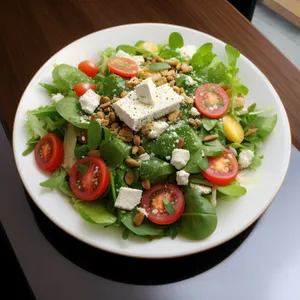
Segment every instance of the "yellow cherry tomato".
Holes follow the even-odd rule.
[[[228,139],[229,140],[236,143],[240,143],[243,141],[244,137],[244,131],[242,127],[238,121],[237,121],[228,115],[223,117],[223,123],[224,129],[226,136]]]
[[[158,52],[158,49],[157,44],[156,44],[152,42],[144,42],[140,44],[139,47],[140,48],[142,48],[146,50],[146,51],[153,52]]]

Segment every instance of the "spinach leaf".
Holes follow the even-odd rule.
[[[127,240],[130,234],[130,230],[126,227],[125,227],[122,234],[122,238],[123,240]]]
[[[104,203],[96,200],[97,201],[75,201],[74,206],[74,207],[80,214],[82,218],[91,223],[95,223],[100,224],[106,226],[113,224],[116,222],[117,218],[115,215],[106,210]]]
[[[170,49],[166,47],[167,48],[165,48],[160,52],[159,56],[164,59],[176,58],[180,60],[180,53],[175,50]]]
[[[204,152],[200,147],[200,149],[191,154],[190,160],[188,162],[184,169],[186,172],[191,173],[198,173],[207,169],[209,165],[208,160],[206,156],[204,156]]]
[[[57,94],[59,92],[57,88],[56,87],[56,86],[49,84],[43,83],[39,83],[39,85],[46,89],[50,96],[53,94]]]
[[[167,63],[159,62],[157,63],[153,63],[148,66],[149,70],[152,71],[159,71],[169,69],[172,67]]]
[[[147,220],[144,220],[142,224],[138,227],[133,224],[133,218],[136,214],[133,212],[126,212],[124,213],[120,213],[121,219],[121,221],[124,225],[126,227],[132,232],[137,235],[144,236],[150,235],[151,236],[160,236],[164,235],[164,227],[153,223]]]
[[[135,47],[137,47],[146,41],[140,40],[136,42]]]
[[[78,160],[86,156],[87,156],[87,154],[89,150],[89,149],[88,145],[76,145],[74,153],[76,157]]]
[[[35,149],[36,145],[37,144],[31,144],[22,152],[22,156],[25,156],[29,154]]]
[[[63,180],[59,186],[58,187],[59,190],[66,195],[74,199],[76,199],[76,197],[72,191],[69,184],[66,180]]]
[[[172,32],[169,37],[169,45],[170,49],[175,50],[175,49],[183,47],[184,43],[183,37],[182,37],[180,33],[176,32]]]
[[[110,140],[112,136],[112,135],[109,129],[105,127],[102,127],[103,132],[102,133],[102,140],[100,146],[102,146],[108,143]]]
[[[208,131],[212,130],[214,128],[218,121],[217,119],[212,119],[205,117],[204,116],[201,120],[204,128]]]
[[[202,148],[204,152],[205,156],[219,156],[221,155],[224,148],[224,146],[217,140],[213,140],[215,141],[205,142],[205,143]]]
[[[111,74],[108,76],[103,80],[102,87],[100,87],[99,92],[101,94],[110,98],[111,99],[115,97],[119,97],[122,91],[124,91],[126,88],[125,84],[125,80],[121,77],[115,74]]]
[[[211,64],[213,60],[216,55],[212,52],[213,47],[212,43],[206,43],[201,46],[193,56],[191,60],[191,64],[194,66],[197,66],[197,68],[202,68]]]
[[[175,168],[170,164],[158,158],[154,157],[147,160],[143,161],[142,161],[140,169],[140,175],[141,179],[148,179],[154,184],[156,183],[165,182],[168,176],[176,172]]]
[[[165,236],[169,236],[172,238],[170,239],[175,239],[178,234],[180,230],[180,221],[177,221],[177,222],[170,224],[165,230]]]
[[[149,54],[150,52],[142,48],[140,48],[137,46],[123,45],[119,45],[116,49],[116,51],[121,50],[131,55],[140,54]],[[143,42],[141,40],[141,43],[139,45]]]
[[[97,149],[100,145],[102,137],[102,127],[98,121],[94,120],[93,120],[89,123],[88,128],[87,134],[88,146],[89,150],[93,150]]]
[[[53,82],[59,92],[66,93],[70,90],[72,90],[75,84],[82,83],[82,82],[87,83],[92,83],[93,81],[92,79],[75,67],[65,64],[60,64],[55,67],[52,72]]]
[[[86,117],[81,109],[79,101],[76,98],[72,97],[65,97],[65,98],[59,101],[55,104],[58,112],[64,119],[71,123],[75,126],[80,128],[87,129],[90,120]]]
[[[38,108],[31,111],[32,114],[38,117],[52,117],[59,116],[58,111],[57,113],[56,106],[54,105],[48,105],[46,106],[42,106]]]
[[[184,193],[186,204],[185,210],[181,218],[181,227],[180,232],[186,237],[193,240],[201,240],[211,235],[215,230],[217,226],[217,219],[216,210],[214,206],[206,198],[202,197],[196,189],[187,186]]]
[[[270,134],[273,130],[277,122],[277,115],[275,114],[274,116],[268,117],[261,116],[257,117],[253,124],[258,129],[257,133],[256,133],[259,137],[264,138]]]
[[[65,170],[60,168],[61,169],[56,169],[52,175],[49,179],[41,183],[40,182],[40,186],[50,188],[58,188],[65,179],[65,178],[67,174]]]
[[[217,190],[223,194],[228,195],[226,196],[236,197],[240,197],[246,194],[247,191],[246,188],[245,188],[241,186],[235,181],[227,185],[223,186],[221,186],[217,187]]]

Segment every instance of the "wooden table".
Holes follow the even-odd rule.
[[[214,36],[236,47],[265,73],[279,94],[286,108],[291,125],[294,145],[300,150],[300,73],[292,63],[245,18],[225,0],[109,0],[38,0],[9,0],[2,3],[0,23],[1,53],[1,78],[0,116],[7,133],[11,137],[15,112],[21,96],[29,81],[42,64],[57,51],[71,42],[89,33],[109,27],[128,23],[155,22],[170,23],[190,27]]]

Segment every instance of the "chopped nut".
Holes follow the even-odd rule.
[[[125,175],[125,180],[126,184],[131,185],[134,181],[134,173],[130,171],[128,171]]]
[[[180,94],[185,94],[185,91],[183,87],[181,87],[180,90]]]
[[[132,142],[132,138],[123,136],[121,134],[120,136],[118,132],[117,137],[117,138],[121,139],[125,142]]]
[[[176,78],[176,74],[175,70],[171,69],[173,70],[169,70],[167,74],[169,76],[175,76]]]
[[[140,146],[140,141],[141,143],[140,139],[140,136],[136,135],[134,135],[133,139],[134,145],[139,146]]]
[[[177,145],[178,148],[182,148],[184,144],[184,138],[180,138]]]
[[[145,69],[141,69],[139,74],[141,78],[145,79],[146,78],[151,77],[151,73],[148,69],[144,68]]]
[[[135,167],[139,167],[140,165],[141,164],[137,161],[131,158],[129,158],[125,160],[125,162],[127,165],[127,166],[132,168]]]
[[[129,128],[129,127],[125,127],[123,128],[119,131],[119,135],[121,136],[128,137],[132,139],[133,137],[133,133],[132,129]]]
[[[103,104],[110,101],[110,99],[106,96],[102,96],[100,100],[100,103]]]
[[[137,78],[138,77],[133,77],[128,81],[126,81],[125,85],[129,88],[133,88],[139,84],[139,82],[140,84],[142,80]]]
[[[194,104],[194,99],[190,97],[188,97],[185,93],[181,95],[184,97],[184,101],[187,103],[192,104]]]
[[[105,108],[104,107],[103,111],[106,112],[106,113],[111,111],[111,108],[109,107]]]
[[[203,138],[202,141],[205,142],[216,140],[218,136],[215,134],[211,135],[209,135]]]
[[[152,123],[147,123],[146,125],[145,123],[145,127],[144,125],[141,130],[142,134],[146,136],[149,135],[150,131],[151,133],[152,127]]]
[[[92,115],[91,120],[100,119],[104,119],[105,115],[104,112],[100,111]]]
[[[188,124],[194,127],[198,127],[195,119],[189,119],[188,122]]]
[[[189,65],[186,63],[182,63],[181,66],[181,72],[184,73],[188,73],[192,71],[193,71],[193,67]]]
[[[139,227],[142,223],[144,219],[144,213],[141,212],[137,214],[133,217],[133,224],[137,227]]]
[[[175,85],[175,80],[173,80],[169,82],[170,87],[174,87]]]
[[[151,184],[149,180],[147,179],[146,179],[142,181],[142,187],[147,190],[149,190],[151,186]]]
[[[122,91],[120,95],[121,98],[125,97],[126,95],[127,97],[128,92],[126,91]]]
[[[103,109],[109,107],[111,105],[111,101],[107,101],[109,102],[105,102],[105,103],[100,105],[100,109],[101,108]]]
[[[162,62],[165,60],[163,58],[159,57],[154,57],[151,62],[154,63],[158,62]]]
[[[175,122],[178,121],[181,117],[182,116],[182,112],[180,111],[173,111],[175,112],[171,112],[168,116],[168,120],[171,122]]]
[[[199,119],[195,119],[195,120],[197,127],[201,127],[202,125],[202,121]]]
[[[237,96],[235,99],[234,107],[237,108],[239,108],[244,107],[245,103],[245,101],[244,96],[240,95],[241,96]]]
[[[163,76],[168,76],[168,70],[164,70],[160,71],[160,74]]]
[[[116,118],[116,116],[114,112],[110,112],[109,115],[109,120],[110,124],[113,124],[115,122]]]
[[[160,78],[153,80],[157,87],[158,86],[159,86],[163,84],[167,83],[167,78],[165,77],[160,77]]]
[[[173,67],[175,67],[180,63],[179,60],[178,60],[175,58],[171,58],[165,61],[165,62],[172,66]]]
[[[137,153],[139,149],[139,147],[135,145],[135,146],[132,147],[132,151],[131,151],[133,155]]]
[[[173,90],[177,93],[180,94],[180,88],[176,86],[173,86]]]
[[[116,122],[111,124],[111,129],[114,130],[117,128],[118,128],[119,124]]]
[[[145,153],[145,150],[143,146],[138,146],[138,154],[140,155]]]
[[[109,124],[109,119],[102,119],[101,121],[101,125],[105,127],[107,127]]]
[[[98,157],[99,159],[100,155],[100,151],[98,150],[92,150],[88,152],[87,155],[87,156]]]
[[[114,103],[118,101],[119,100],[121,99],[116,97],[112,99],[111,102]]]
[[[258,131],[258,128],[252,127],[251,129],[250,127],[244,135],[246,137],[251,135]]]

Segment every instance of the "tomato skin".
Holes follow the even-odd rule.
[[[109,61],[107,62],[110,72],[117,74],[124,77],[132,77],[137,75],[138,73],[138,66],[136,62],[131,59],[122,57],[113,57],[107,60]]]
[[[215,84],[206,84],[201,86],[196,90],[195,97],[195,103],[196,107],[201,114],[210,118],[219,118],[225,115],[227,111],[229,106],[230,100],[227,94],[222,87],[219,86]],[[209,91],[209,89],[213,89],[218,95],[216,96],[223,102],[223,106],[219,106],[218,108],[211,110],[209,109],[212,107],[208,107],[204,105],[204,101],[206,101],[209,94],[209,92],[212,96],[214,94]]]
[[[102,159],[95,157],[86,157],[76,162],[71,169],[70,174],[70,181],[69,179],[71,189],[76,196],[80,199],[90,201],[95,200],[101,196],[106,190],[109,184],[110,178],[110,174],[108,169],[105,163]],[[86,172],[83,174],[80,173],[77,166],[80,164],[86,166]],[[98,182],[97,188],[94,186],[95,178]],[[97,166],[99,171],[95,173]]]
[[[218,157],[208,157],[209,165],[208,169],[202,172],[202,175],[209,181],[217,185],[226,185],[233,181],[236,177],[238,174],[238,163],[235,157],[231,151],[227,149],[224,149],[222,155]],[[222,172],[218,170],[216,170],[215,166],[218,165],[223,162],[224,159],[230,159],[231,163],[232,170]]]
[[[58,168],[62,164],[64,157],[64,149],[63,144],[59,137],[54,134],[50,133],[43,136],[41,140],[36,145],[34,153],[37,164],[41,170],[47,171],[51,172]]]
[[[85,93],[90,89],[94,91],[95,92],[96,92],[96,88],[97,88],[96,84],[86,83],[79,83],[75,85],[74,86],[73,88],[77,95],[79,97],[83,95]]]
[[[87,75],[87,76],[92,77],[96,76],[99,72],[99,71],[96,65],[92,62],[88,60],[86,60],[81,62],[80,62],[78,66],[78,69]]]
[[[148,215],[148,219],[154,223],[161,225],[165,225],[173,223],[177,221],[181,216],[183,212],[185,207],[185,203],[184,196],[180,189],[176,185],[170,184],[156,184],[144,193],[141,202],[141,207],[147,211]],[[159,200],[163,206],[162,202],[163,198],[167,198],[168,200],[172,199],[176,199],[174,206],[175,211],[173,214],[169,214],[166,212],[154,214],[153,212],[152,201]],[[170,195],[166,196],[165,191]]]

